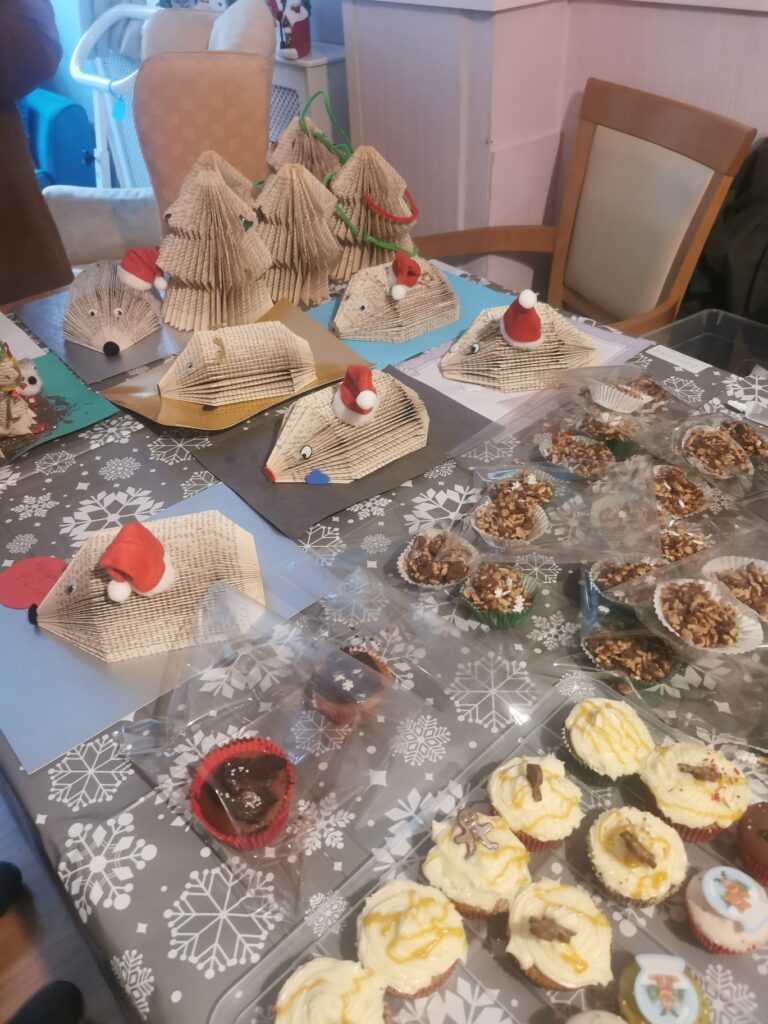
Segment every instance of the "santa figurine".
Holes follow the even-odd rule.
[[[421,276],[421,268],[418,262],[402,251],[398,251],[393,262],[387,269],[387,280],[391,296],[394,300],[399,301],[406,297],[413,286],[418,283]]]
[[[521,350],[531,350],[539,347],[543,341],[540,318],[536,309],[537,298],[536,293],[529,289],[522,290],[517,298],[506,310],[499,324],[501,334],[504,339],[511,347]]]
[[[344,378],[334,395],[332,402],[332,408],[337,417],[344,423],[359,426],[369,423],[379,403],[379,398],[373,383],[371,367],[354,365],[348,367]]]
[[[128,250],[117,268],[118,277],[127,286],[137,290],[148,291],[154,286],[161,295],[165,292],[167,281],[157,263],[160,248],[133,248]]]
[[[113,602],[123,604],[134,592],[142,596],[151,597],[168,591],[175,582],[175,571],[161,542],[144,526],[139,523],[130,523],[123,526],[102,555],[99,564],[110,578],[107,588],[107,597]]]
[[[308,56],[311,50],[310,29],[310,8],[309,3],[298,0],[286,0],[283,6],[280,20],[281,38],[281,44],[279,54],[283,59],[294,60]]]

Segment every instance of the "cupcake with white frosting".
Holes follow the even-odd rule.
[[[574,831],[584,818],[580,807],[581,793],[579,787],[565,776],[565,766],[558,758],[550,754],[543,757],[514,757],[496,769],[491,775],[488,786],[489,799],[497,814],[501,816],[528,850],[541,851],[553,848]]]
[[[431,993],[447,980],[459,962],[463,962],[467,952],[467,941],[461,917],[451,901],[438,889],[404,880],[395,880],[377,890],[367,898],[357,923],[358,955],[363,966],[377,974],[391,995],[401,998],[421,998]]]
[[[572,755],[579,765],[602,779],[616,780],[637,773],[644,759],[654,747],[654,742],[646,726],[631,706],[621,701],[602,698],[590,698],[580,702],[574,706],[566,719],[564,729],[564,739]]]
[[[488,815],[464,807],[453,819],[432,823],[433,847],[425,859],[422,870],[427,880],[446,895],[462,915],[469,918],[485,918],[508,911],[510,901],[522,887],[531,881],[528,867],[529,853],[501,817]]]
[[[747,874],[729,865],[721,865],[698,873],[691,880],[686,888],[685,899],[689,923],[695,939],[707,951],[716,955],[745,954],[768,945],[768,894],[762,886]]]
[[[541,987],[561,991],[570,990],[596,984],[605,985],[611,981],[611,926],[584,889],[545,878],[522,889],[513,902],[509,914],[509,938],[507,949],[530,980]]]
[[[601,814],[591,826],[588,837],[588,850],[593,869],[597,877],[612,897],[622,903],[637,906],[650,906],[660,903],[678,890],[685,878],[688,862],[683,841],[675,830],[655,815],[630,806],[609,809]]]
[[[275,1024],[306,1024],[309,1020],[314,1024],[336,1024],[340,1021],[353,1021],[357,1024],[382,1024],[389,1019],[384,997],[384,984],[373,971],[364,969],[359,963],[328,958],[316,958],[296,970],[281,988],[274,1010]]]

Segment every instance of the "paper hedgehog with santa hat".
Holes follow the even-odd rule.
[[[354,365],[348,367],[344,378],[333,396],[332,405],[333,411],[342,422],[357,426],[369,423],[379,403],[379,397],[374,385],[371,368],[367,366]]]
[[[125,524],[102,555],[99,564],[110,578],[107,588],[107,596],[112,601],[122,604],[134,593],[148,597],[167,592],[175,583],[175,572],[162,544],[149,529],[139,523]]]
[[[393,262],[389,266],[387,270],[387,280],[392,298],[397,301],[404,299],[409,293],[410,289],[417,284],[421,276],[421,268],[418,262],[402,251],[398,251]]]
[[[142,291],[148,291],[154,286],[162,295],[167,286],[167,282],[157,262],[160,252],[159,248],[133,248],[128,250],[119,265],[117,271],[120,280],[129,287]]]
[[[541,322],[536,306],[537,298],[536,293],[529,289],[524,289],[505,312],[499,323],[500,332],[505,341],[512,347],[521,350],[532,350],[540,346],[543,340]]]

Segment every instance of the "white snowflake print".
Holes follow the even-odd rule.
[[[301,547],[322,565],[327,566],[331,565],[346,546],[337,527],[320,524],[316,524],[309,529],[300,542]]]
[[[465,515],[470,507],[479,500],[480,490],[469,486],[457,485],[455,487],[442,490],[430,488],[412,499],[413,510],[404,515],[404,521],[412,535],[425,527],[444,525],[457,521]]]
[[[414,719],[407,719],[398,726],[393,751],[401,756],[410,767],[420,767],[427,763],[436,763],[446,756],[446,747],[452,737],[448,728],[440,725],[433,716],[424,714]]]
[[[427,1021],[431,1024],[523,1024],[519,1019],[503,1007],[498,990],[486,988],[462,976],[458,976],[454,987],[437,991],[426,998],[409,1001],[393,1017],[394,1024],[422,1024]]]
[[[36,472],[44,476],[60,475],[65,473],[75,465],[77,460],[73,454],[67,451],[58,451],[46,454],[36,460],[35,465]]]
[[[619,932],[626,937],[633,937],[641,930],[647,927],[648,923],[655,916],[656,906],[634,908],[629,906],[611,910],[611,919],[617,924]]]
[[[162,509],[164,502],[155,500],[148,490],[130,487],[122,491],[112,492],[102,491],[83,500],[71,516],[62,516],[60,533],[71,537],[72,547],[80,547],[94,534],[106,528],[122,526],[126,522],[134,520],[140,521],[150,517]]]
[[[745,403],[756,402],[763,404],[768,404],[768,377],[754,373],[743,377],[731,374],[722,381],[729,396]]]
[[[216,477],[210,472],[206,470],[201,470],[192,474],[186,479],[182,485],[182,491],[186,499],[204,491],[213,486],[218,482]]]
[[[695,382],[687,378],[671,376],[665,379],[662,383],[663,387],[679,399],[691,405],[696,405],[700,400],[704,392]]]
[[[514,563],[515,567],[525,574],[533,578],[540,584],[547,584],[556,582],[561,572],[560,568],[550,556],[538,554],[527,554],[515,558]]]
[[[147,445],[151,461],[159,461],[168,465],[174,465],[186,462],[194,458],[194,453],[200,449],[210,447],[212,443],[209,437],[191,435],[182,430],[171,430],[160,435]]]
[[[700,405],[699,404],[698,411],[701,414],[717,414],[726,411],[724,404],[719,398],[715,397]]]
[[[26,553],[32,549],[37,542],[37,537],[31,533],[25,533],[17,535],[7,543],[6,548],[9,553],[18,555]]]
[[[120,957],[113,956],[110,961],[110,965],[121,986],[131,1001],[142,1020],[146,1020],[149,1013],[149,1001],[155,989],[155,979],[152,969],[144,964],[143,954],[135,949],[125,951]]]
[[[711,1024],[759,1024],[760,1019],[757,1015],[758,1005],[757,997],[747,984],[736,981],[732,970],[720,964],[709,964],[702,978],[703,987],[709,1003]]]
[[[480,725],[493,733],[506,728],[518,719],[516,708],[528,707],[535,701],[534,687],[525,661],[510,660],[494,652],[490,652],[476,661],[458,664],[454,680],[447,686],[447,692],[454,703],[459,721]]]
[[[374,870],[381,875],[383,881],[387,881],[396,874],[401,876],[406,869],[407,859],[428,832],[435,817],[444,817],[453,814],[464,798],[464,789],[453,781],[441,792],[421,794],[415,787],[383,815],[383,819],[389,823],[386,837],[381,845],[372,850],[374,861]],[[419,853],[419,860],[424,855]]]
[[[650,366],[652,361],[651,357],[644,355],[637,355],[633,361],[634,363],[642,368],[646,369]]]
[[[424,476],[429,479],[439,479],[453,475],[456,468],[456,461],[453,459],[448,459],[426,472]]]
[[[111,801],[121,786],[133,773],[130,762],[123,756],[119,742],[113,736],[103,735],[81,744],[68,752],[61,760],[48,770],[50,785],[48,799],[65,805],[72,811],[76,812],[87,806]]]
[[[0,495],[8,489],[16,485],[16,484],[20,478],[20,472],[10,467],[3,468],[0,468]]]
[[[131,415],[121,415],[112,417],[83,432],[80,437],[88,440],[90,451],[103,445],[115,443],[124,444],[128,443],[133,433],[143,430],[143,425]]]
[[[107,460],[100,468],[99,473],[105,480],[110,481],[129,479],[140,469],[140,462],[135,458],[130,456],[123,458],[115,458]]]
[[[550,651],[570,643],[579,631],[579,622],[567,621],[562,611],[557,611],[549,616],[532,616],[531,622],[534,628],[527,634],[527,638],[542,645],[545,649]]]
[[[317,802],[304,799],[298,801],[296,819],[289,828],[289,832],[297,838],[303,852],[309,856],[325,847],[333,849],[344,849],[344,830],[355,818],[355,813],[339,808],[336,793],[330,793]]]
[[[392,499],[384,497],[383,495],[378,495],[357,503],[350,506],[347,511],[355,514],[360,521],[370,518],[377,518],[383,516],[386,512],[387,507],[392,504]]]
[[[370,555],[380,554],[386,551],[390,544],[390,540],[385,534],[379,533],[368,535],[361,540],[360,545],[361,549]]]
[[[354,627],[375,622],[387,605],[385,585],[357,572],[343,581],[339,590],[333,597],[322,602],[326,613],[331,621]]]
[[[251,869],[235,857],[218,866],[200,871],[192,871],[180,896],[164,914],[171,933],[169,958],[188,962],[202,972],[208,980],[229,968],[258,962],[270,933],[283,918],[274,894],[274,875]]]
[[[704,483],[702,486],[707,500],[707,512],[714,514],[731,509],[735,507],[739,499],[737,493],[729,493],[715,486]]]
[[[199,677],[201,691],[229,699],[238,691],[255,691],[263,696],[291,676],[290,646],[285,644],[280,645],[264,644],[257,647],[252,654],[247,651],[240,652],[230,664],[219,664],[203,671]]]
[[[327,753],[340,748],[351,731],[351,726],[336,724],[320,712],[311,710],[302,712],[292,727],[292,732],[299,748],[312,754]]]
[[[399,627],[394,625],[385,627],[377,636],[378,652],[389,668],[396,686],[405,690],[412,690],[415,682],[415,672],[414,665],[424,659],[426,655],[426,649],[413,642],[403,634]]]
[[[584,988],[564,991],[544,990],[546,996],[555,1007],[567,1007],[568,1016],[581,1011],[594,1010],[602,1010],[606,1012],[614,1012],[618,1003],[618,987],[615,981],[606,986],[591,986]]]
[[[460,605],[449,592],[433,592],[419,595],[413,610],[414,618],[423,621],[438,634],[459,637],[464,633],[478,629],[482,630],[486,628],[475,617],[469,617],[464,614]]]
[[[572,670],[562,675],[558,683],[558,689],[565,695],[580,695],[583,693],[585,697],[589,693],[595,694],[598,693],[593,675],[588,672],[580,670]]]
[[[515,449],[520,441],[513,435],[509,434],[481,442],[465,453],[465,457],[484,464],[507,458],[513,455]]]
[[[306,920],[316,937],[321,938],[328,934],[338,935],[341,925],[341,921],[349,909],[349,902],[338,893],[314,893],[309,900],[309,911]]]
[[[762,950],[758,950],[751,954],[751,958],[757,965],[757,972],[762,976],[768,975],[768,949],[764,949]]]
[[[130,906],[136,873],[144,869],[157,855],[157,847],[134,835],[133,815],[127,811],[101,824],[74,823],[70,826],[64,846],[63,858],[58,865],[58,873],[66,889],[72,898],[81,920],[87,921],[94,908],[99,907],[121,911]]]
[[[22,520],[30,518],[43,518],[47,516],[48,512],[59,505],[59,502],[53,499],[51,492],[43,492],[38,495],[25,495],[19,505],[12,506],[12,511],[16,514],[18,519]]]

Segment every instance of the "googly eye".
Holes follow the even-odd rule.
[[[97,311],[94,309],[90,309],[88,312],[88,316],[94,319],[97,315]]]
[[[68,595],[70,595],[74,593],[76,589],[76,585],[74,583],[70,583],[70,584],[66,586],[65,591]]]
[[[365,304],[361,304],[359,307],[359,311],[365,311],[367,307],[366,306]]]
[[[475,342],[470,345],[469,352],[470,355],[476,355],[480,350],[480,344],[477,342]]]
[[[302,460],[307,460],[311,457],[312,453],[312,449],[310,445],[304,445],[300,450],[299,455]]]
[[[119,307],[116,307],[113,311],[113,315],[117,318],[119,318],[123,316],[123,309]]]
[[[187,371],[191,371],[195,369],[195,365],[194,361],[191,361],[187,362],[186,367]]]

